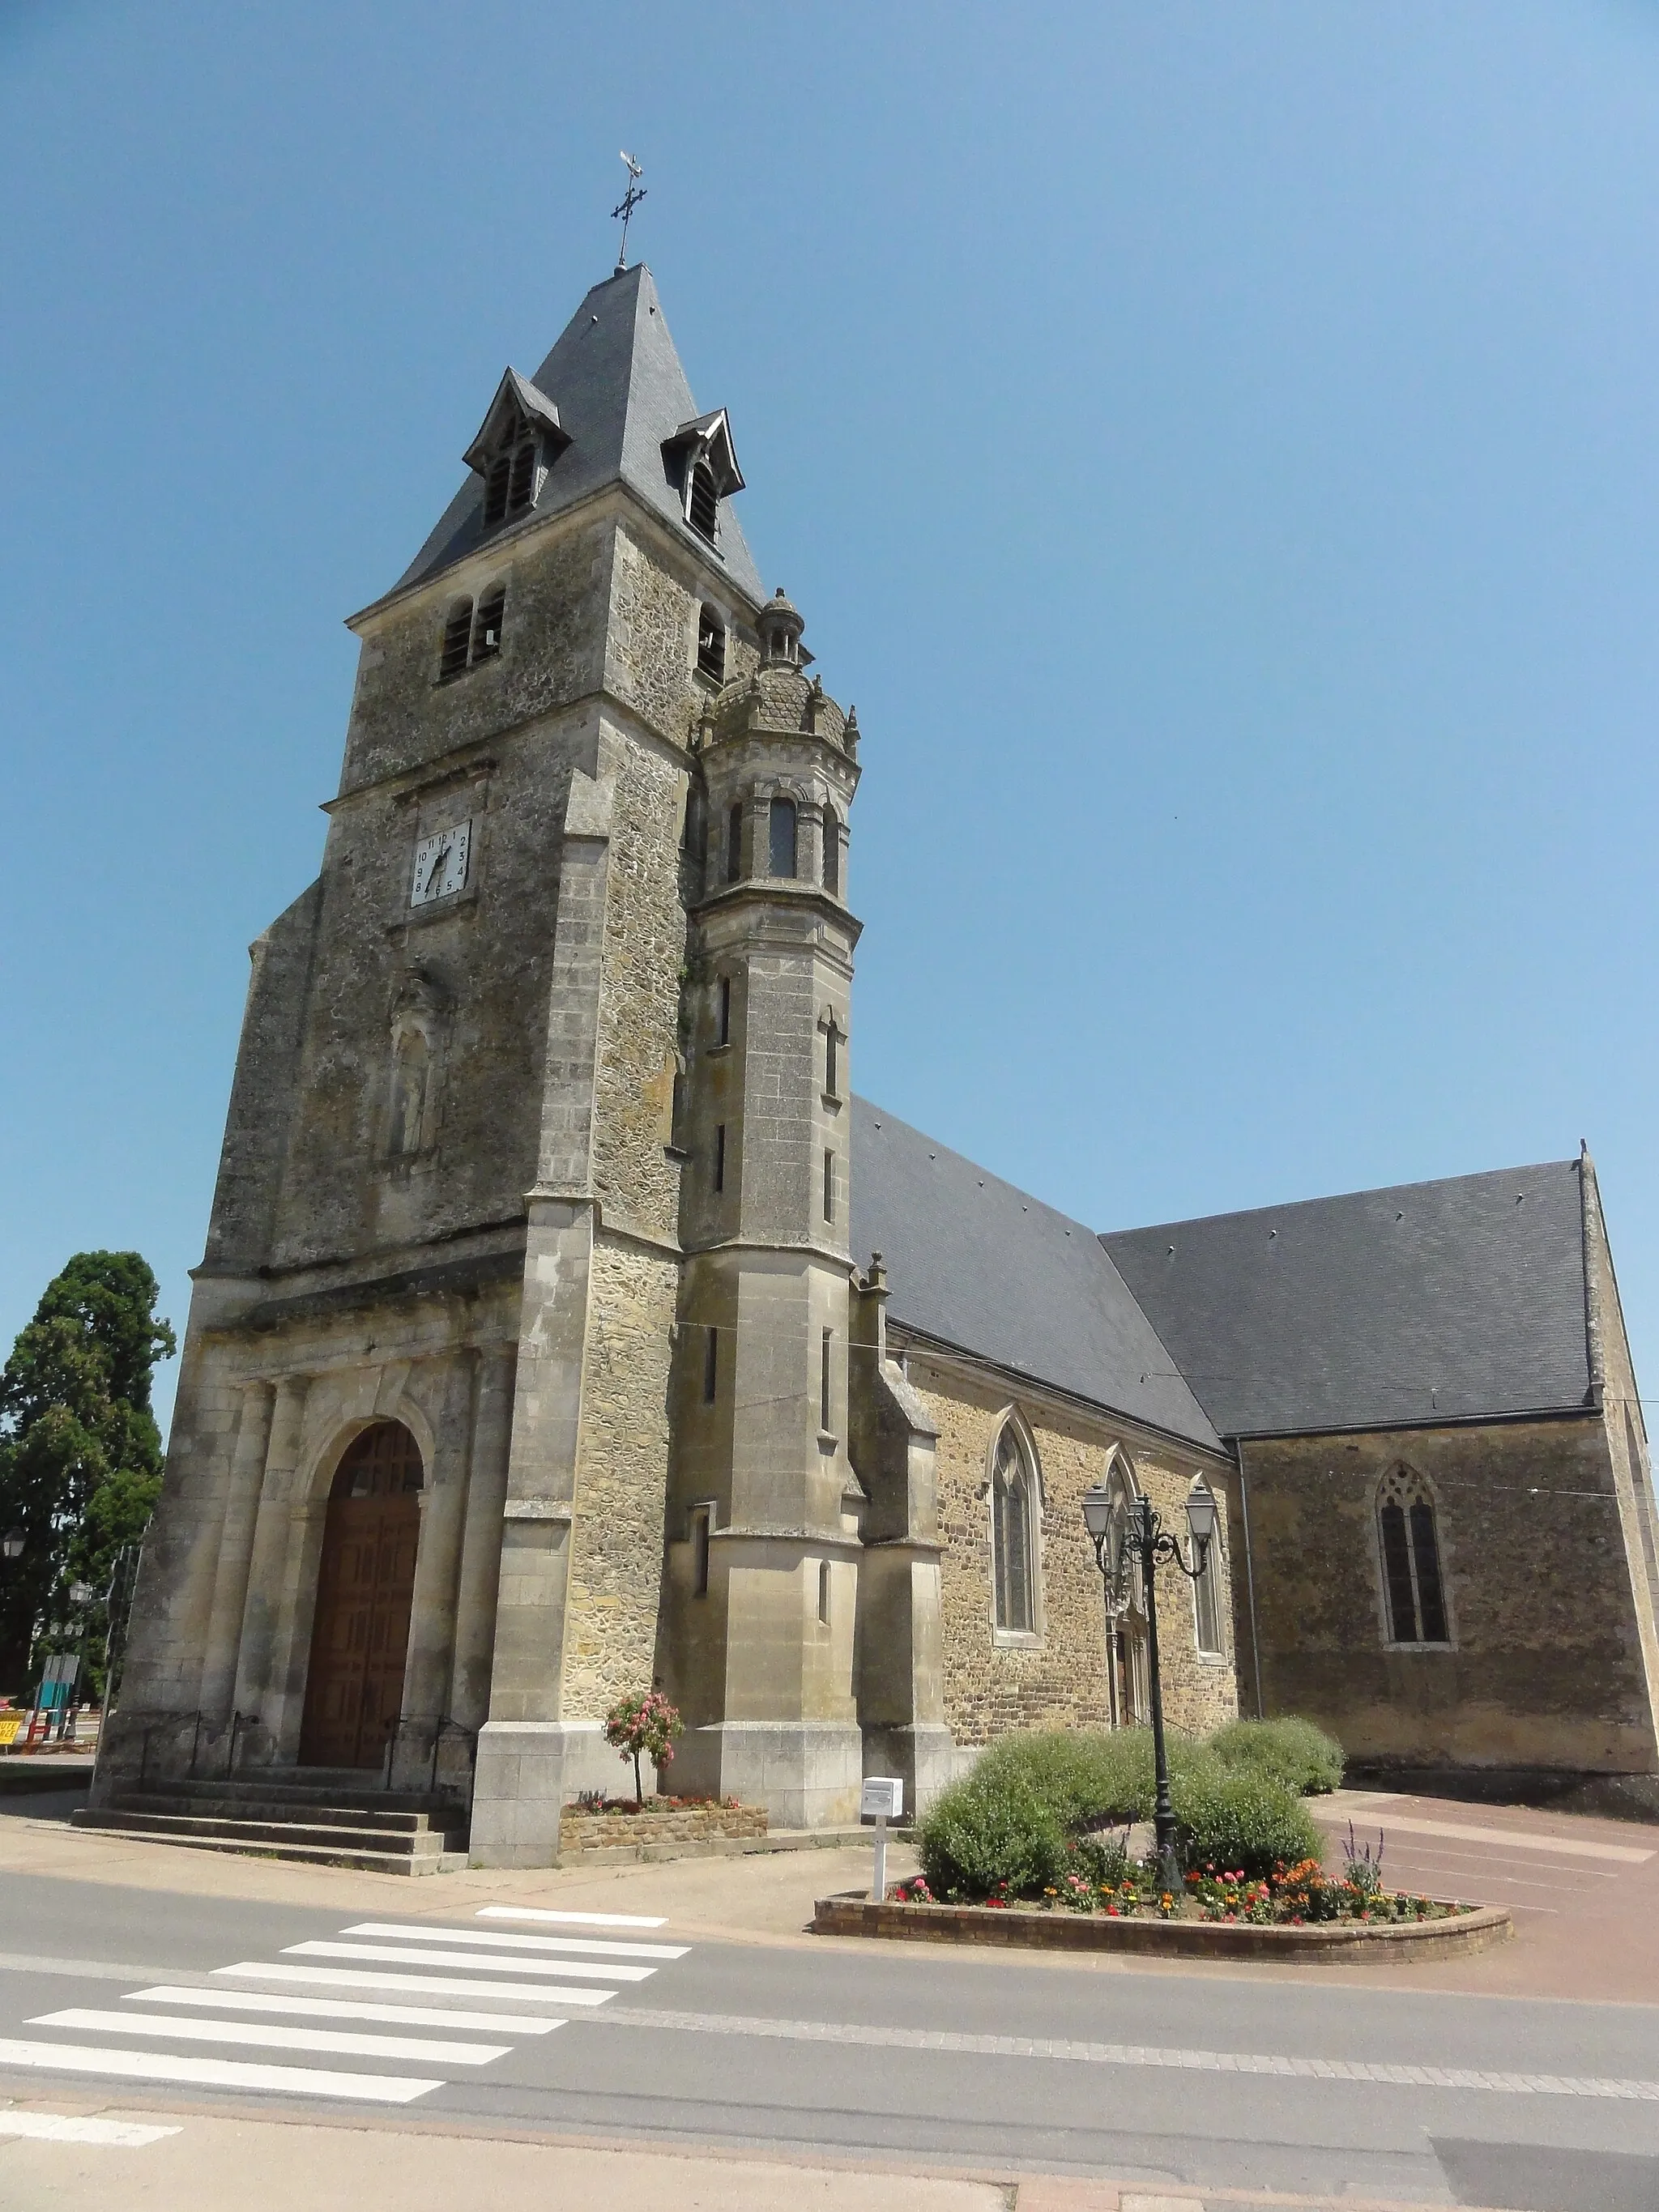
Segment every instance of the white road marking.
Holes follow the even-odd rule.
[[[479,1909],[477,1917],[549,1923],[575,1925],[656,1928],[666,1925],[665,1918],[623,1914],[493,1905]]]
[[[1054,2039],[1029,2039],[812,2021],[686,2014],[631,2008],[602,2016],[596,2025],[663,2029],[743,2037],[1066,2061],[1097,2064],[1420,2087],[1599,2098],[1659,2103],[1659,2080],[1569,2076],[1499,2070],[1101,2044]]]
[[[1655,1850],[1522,1832],[1393,1815],[1383,1824],[1385,1838],[1389,1832],[1492,1844],[1515,1850],[1554,1852],[1566,1856],[1628,1864],[1645,1863],[1655,1856]],[[1332,1827],[1347,1826],[1347,1814],[1314,1807],[1316,1817]]]
[[[584,1956],[671,1960],[687,1955],[690,1946],[657,1945],[481,1931],[470,1927],[458,1929],[422,1924],[368,1923],[354,1924],[340,1931],[343,1936],[368,1936]]]
[[[506,1985],[481,1983],[475,1979],[285,1966],[276,1963],[243,1961],[214,1970],[216,1975],[348,1988],[424,1992],[441,1995],[537,2001],[566,2006],[599,2006],[610,2002],[617,1991],[545,1984]]]
[[[0,2040],[0,2067],[31,2068],[54,2073],[75,2073],[405,2105],[445,2085],[441,2080],[370,2074],[351,2074],[325,2069],[177,2056],[173,2054],[7,2039]]]
[[[209,2044],[229,2045],[439,2064],[481,2065],[508,2054],[512,2046],[467,2044],[423,2038],[400,2037],[279,2026],[263,2022],[135,2014],[95,2008],[70,2008],[31,2019],[27,2024]]]
[[[178,2126],[154,2126],[88,2117],[9,2111],[0,2112],[0,2134],[36,2139],[125,2148],[141,2148],[182,2131]]]
[[[343,1959],[363,1959],[383,1962],[456,1966],[495,1974],[542,1973],[555,1970],[585,1978],[635,1982],[650,1978],[656,1968],[575,1961],[565,1959],[503,1957],[456,1950],[427,1951],[401,1945],[307,1941],[284,1948],[283,1955]]]
[[[542,2035],[566,2024],[562,2020],[504,2012],[477,2012],[288,1995],[210,1990],[163,1984],[126,1993],[125,2002],[156,2003],[297,2016],[372,2021],[396,2025],[433,2027],[500,2033],[509,2027],[515,2033]]]

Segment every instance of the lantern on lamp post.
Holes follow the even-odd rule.
[[[1206,1571],[1218,1519],[1216,1498],[1200,1474],[1194,1482],[1184,1503],[1192,1565],[1183,1557],[1180,1540],[1166,1528],[1144,1492],[1125,1510],[1104,1485],[1094,1485],[1083,1497],[1083,1516],[1103,1578],[1109,1635],[1117,1599],[1131,1561],[1140,1566],[1146,1621],[1148,1684],[1155,1765],[1154,1845],[1164,1888],[1175,1893],[1179,1882],[1175,1820],[1170,1794],[1162,1701],[1154,1571],[1158,1565],[1173,1564],[1190,1580],[1197,1581]]]

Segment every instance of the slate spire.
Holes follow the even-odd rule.
[[[709,547],[686,520],[681,484],[686,446],[717,426],[727,460],[725,480],[733,490],[741,487],[723,410],[700,416],[648,270],[642,263],[594,285],[532,378],[514,378],[514,386],[527,385],[547,403],[566,442],[550,457],[530,514],[517,517],[514,528],[562,510],[611,483],[622,483],[708,558]],[[400,580],[398,587],[426,580],[484,543],[484,478],[474,470]],[[764,592],[727,495],[720,498],[716,561],[736,589],[758,605]]]

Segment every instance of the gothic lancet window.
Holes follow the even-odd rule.
[[[1195,1638],[1199,1653],[1210,1656],[1220,1656],[1224,1650],[1221,1614],[1221,1566],[1218,1534],[1208,1542],[1201,1571],[1193,1583]]]
[[[994,1458],[990,1498],[991,1507],[994,1626],[999,1632],[1032,1635],[1036,1629],[1036,1531],[1038,1515],[1036,1474],[1019,1430],[1012,1419],[1005,1425]]]
[[[1377,1501],[1378,1534],[1390,1640],[1396,1644],[1444,1644],[1449,1642],[1435,1505],[1426,1483],[1407,1469],[1398,1468],[1385,1477],[1379,1488]]]
[[[775,798],[770,804],[769,823],[769,872],[774,878],[792,878],[797,875],[797,811],[793,800],[787,798]]]

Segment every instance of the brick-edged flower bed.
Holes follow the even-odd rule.
[[[1316,1923],[1202,1917],[1200,1907],[1174,1900],[1170,1917],[1155,1910],[1147,1916],[988,1905],[951,1905],[892,1899],[879,1905],[856,1893],[817,1901],[812,1932],[843,1936],[1209,1959],[1276,1959],[1305,1964],[1401,1961],[1467,1955],[1510,1939],[1514,1928],[1507,1909],[1436,1904],[1432,1915],[1398,1919],[1335,1919]]]
[[[821,1898],[811,1920],[813,1936],[885,1936],[908,1942],[1004,1944],[1046,1951],[1123,1951],[1160,1958],[1277,1958],[1303,1964],[1352,1964],[1434,1958],[1461,1958],[1509,1939],[1516,1930],[1502,1905],[1438,1905],[1437,1917],[1401,1920],[1323,1920],[1320,1923],[1251,1923],[1248,1920],[1206,1920],[1191,1907],[1141,1917],[1004,1905],[923,1905],[891,1899],[881,1905],[854,1892],[841,1898]]]
[[[609,1801],[603,1808],[564,1808],[560,1816],[559,1856],[562,1862],[574,1856],[602,1853],[620,1857],[672,1856],[676,1850],[765,1837],[769,1829],[765,1807],[700,1800],[647,1799],[641,1808],[629,1801]]]

